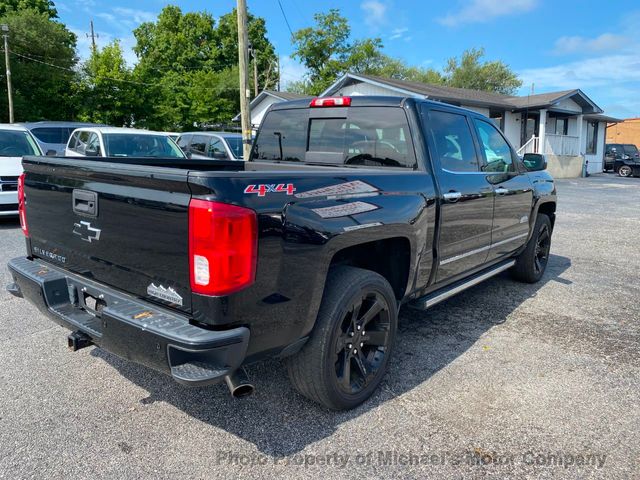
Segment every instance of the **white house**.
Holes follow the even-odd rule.
[[[467,108],[481,113],[491,118],[520,153],[543,153],[547,155],[549,171],[558,178],[578,177],[582,175],[585,162],[590,174],[603,171],[606,124],[619,121],[602,115],[603,110],[579,89],[524,96],[511,96],[488,92],[348,73],[340,78],[320,96],[386,95],[415,97],[439,101]],[[263,109],[258,113],[262,119]]]
[[[304,98],[310,98],[309,96],[290,92],[275,91],[269,90],[263,90],[249,103],[252,129],[256,130],[260,124],[264,115],[269,107],[273,104],[285,101],[296,100]],[[240,121],[240,113],[233,118],[234,123]]]

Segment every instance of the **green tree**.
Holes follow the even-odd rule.
[[[132,71],[126,64],[119,41],[115,40],[101,49],[93,51],[90,57],[82,67],[82,79],[79,91],[79,97],[83,99],[79,116],[82,120],[118,126],[130,126],[135,120],[139,105],[139,98],[140,85],[134,83]]]
[[[33,10],[45,14],[52,19],[58,17],[58,13],[52,0],[0,0],[0,16],[4,16],[8,13],[26,10]]]
[[[11,55],[10,59],[11,63],[15,119],[21,121],[46,119],[53,120],[67,120],[75,116],[75,99],[74,94],[77,77],[73,69],[77,63],[76,50],[76,36],[62,24],[51,20],[48,14],[29,9],[18,11],[10,11],[0,18],[0,23],[8,24]],[[4,92],[0,97],[0,120],[4,122],[8,121],[8,112],[6,90],[6,80],[3,76],[1,84]]]
[[[147,84],[144,94],[144,109],[139,112],[139,123],[150,128],[179,130],[203,124],[229,121],[237,112],[239,101],[238,81],[237,26],[235,11],[222,16],[217,24],[212,16],[204,12],[183,13],[177,6],[166,6],[159,15],[157,21],[143,23],[133,32],[137,42],[134,50],[139,60],[134,70],[134,80]],[[262,89],[267,81],[273,85],[278,81],[275,71],[276,57],[273,45],[268,41],[264,19],[249,15],[249,37],[257,53],[259,76],[259,85]]]
[[[509,95],[514,93],[523,83],[512,70],[504,63],[500,61],[482,61],[485,52],[483,48],[475,49],[476,48],[464,51],[460,59],[454,58],[449,59],[444,69],[444,74],[446,78],[446,83],[451,86],[478,90],[482,90],[505,94]]]
[[[248,14],[248,38],[257,62],[258,78],[258,84],[259,90],[276,85],[278,81],[277,62],[277,57],[273,46],[267,37],[266,23],[263,18]],[[238,65],[237,17],[236,8],[229,13],[219,17],[217,29],[217,52],[216,61],[219,66],[226,68]],[[253,74],[251,73],[250,82],[253,86]],[[250,57],[251,63],[254,57]]]
[[[340,14],[339,9],[333,9],[326,13],[319,13],[314,16],[315,25],[294,32],[293,38],[295,49],[293,56],[299,59],[306,68],[307,73],[303,80],[288,85],[289,89],[296,92],[316,95],[325,90],[340,76],[348,72],[365,74],[424,83],[446,85],[511,94],[520,86],[521,82],[505,63],[498,61],[482,61],[484,49],[472,49],[464,52],[460,60],[454,57],[448,60],[446,67],[441,72],[432,68],[423,68],[409,65],[384,53],[384,47],[380,38],[370,38],[351,40],[351,31],[348,20]]]

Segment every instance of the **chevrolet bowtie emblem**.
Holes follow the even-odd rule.
[[[73,233],[81,237],[81,240],[86,241],[90,243],[95,240],[97,242],[100,238],[101,230],[91,226],[90,222],[85,221],[81,221],[78,223],[74,223],[74,228]]]

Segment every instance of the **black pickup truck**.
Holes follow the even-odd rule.
[[[408,98],[366,97],[338,97],[280,103],[272,107],[265,117],[247,162],[186,159],[178,163],[171,159],[25,157],[19,185],[20,216],[26,239],[27,256],[9,261],[13,282],[7,289],[16,296],[26,298],[57,323],[72,330],[67,343],[74,350],[94,344],[120,356],[167,373],[183,384],[200,385],[226,381],[237,396],[253,389],[242,376],[243,365],[271,356],[284,359],[293,385],[303,395],[333,409],[352,408],[369,397],[384,376],[392,352],[400,305],[425,309],[507,269],[519,280],[536,283],[543,275],[548,259],[556,207],[556,190],[542,155],[526,155],[522,160],[495,125],[483,115],[445,104]]]

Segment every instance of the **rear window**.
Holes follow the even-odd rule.
[[[336,117],[309,118],[310,109],[277,110],[269,113],[266,118],[255,142],[252,159],[259,160],[301,162],[325,164],[334,164],[415,168],[416,162],[406,115],[403,109],[398,107],[352,107],[347,110],[335,109]],[[343,112],[349,116],[340,116]]]

